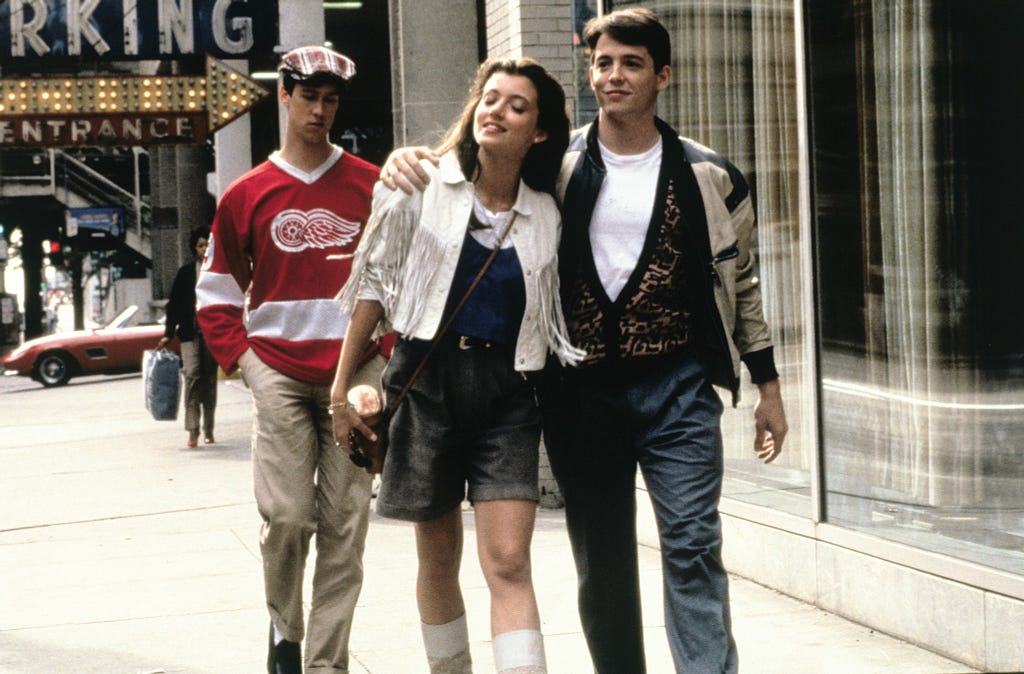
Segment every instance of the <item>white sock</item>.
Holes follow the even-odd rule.
[[[546,660],[543,641],[543,636],[539,630],[525,629],[502,633],[494,636],[492,643],[496,669],[499,673],[506,672],[513,672],[527,674],[546,674]]]
[[[447,623],[436,625],[421,623],[421,630],[424,644],[428,657],[447,658],[468,650],[468,630],[466,617],[465,613],[457,618]]]
[[[421,622],[421,631],[431,674],[472,674],[472,662],[470,653],[466,615],[462,615],[446,624],[434,625]]]
[[[274,642],[275,646],[281,643],[285,639],[281,632],[280,632],[277,627],[275,623],[273,627],[274,635]]]

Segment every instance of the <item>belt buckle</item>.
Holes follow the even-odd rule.
[[[491,341],[460,334],[458,344],[458,348],[461,350],[471,350],[475,348],[480,348],[489,349],[492,345]]]

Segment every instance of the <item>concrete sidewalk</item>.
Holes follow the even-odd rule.
[[[180,422],[153,422],[143,410],[140,377],[74,380],[68,387],[44,390],[23,380],[0,385],[0,640],[0,674],[203,672],[211,674],[251,674],[265,671],[266,615],[257,540],[258,519],[251,493],[248,393],[238,381],[221,382],[216,445],[187,450]],[[943,673],[976,671],[738,578],[732,579],[732,610],[742,672]],[[398,674],[426,672],[414,599],[415,553],[411,525],[373,517],[367,547],[366,576],[351,644],[353,673]],[[588,672],[588,659],[575,608],[575,578],[561,511],[540,510],[533,548],[535,579],[551,673]],[[487,591],[476,562],[472,512],[465,510],[466,553],[462,575],[476,672],[494,671],[489,640]],[[650,674],[673,673],[665,641],[660,601],[660,561],[656,550],[640,548]]]

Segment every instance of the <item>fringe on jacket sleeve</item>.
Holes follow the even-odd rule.
[[[414,334],[421,320],[427,301],[409,301],[409,297],[426,297],[435,272],[440,266],[446,251],[444,242],[435,235],[419,226],[422,198],[418,193],[411,198],[387,193],[380,201],[375,197],[374,209],[354,258],[352,270],[348,281],[338,295],[342,312],[351,312],[359,298],[372,297],[383,305],[386,322],[397,327],[404,334]]]
[[[568,338],[568,332],[560,301],[559,285],[558,262],[556,257],[541,269],[538,275],[538,295],[540,302],[540,322],[545,340],[549,348],[556,356],[562,365],[576,365],[582,361],[587,352],[572,345]]]

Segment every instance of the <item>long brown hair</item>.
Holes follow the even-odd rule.
[[[565,95],[561,84],[538,62],[531,58],[502,60],[487,60],[481,64],[462,112],[434,151],[439,154],[452,150],[456,151],[462,171],[467,180],[474,180],[479,168],[477,155],[479,148],[473,133],[475,110],[483,96],[483,88],[492,75],[499,72],[528,78],[537,90],[538,110],[537,127],[547,133],[546,140],[532,145],[525,158],[521,170],[521,178],[532,189],[553,194],[563,155],[568,145],[569,123],[565,108]]]

